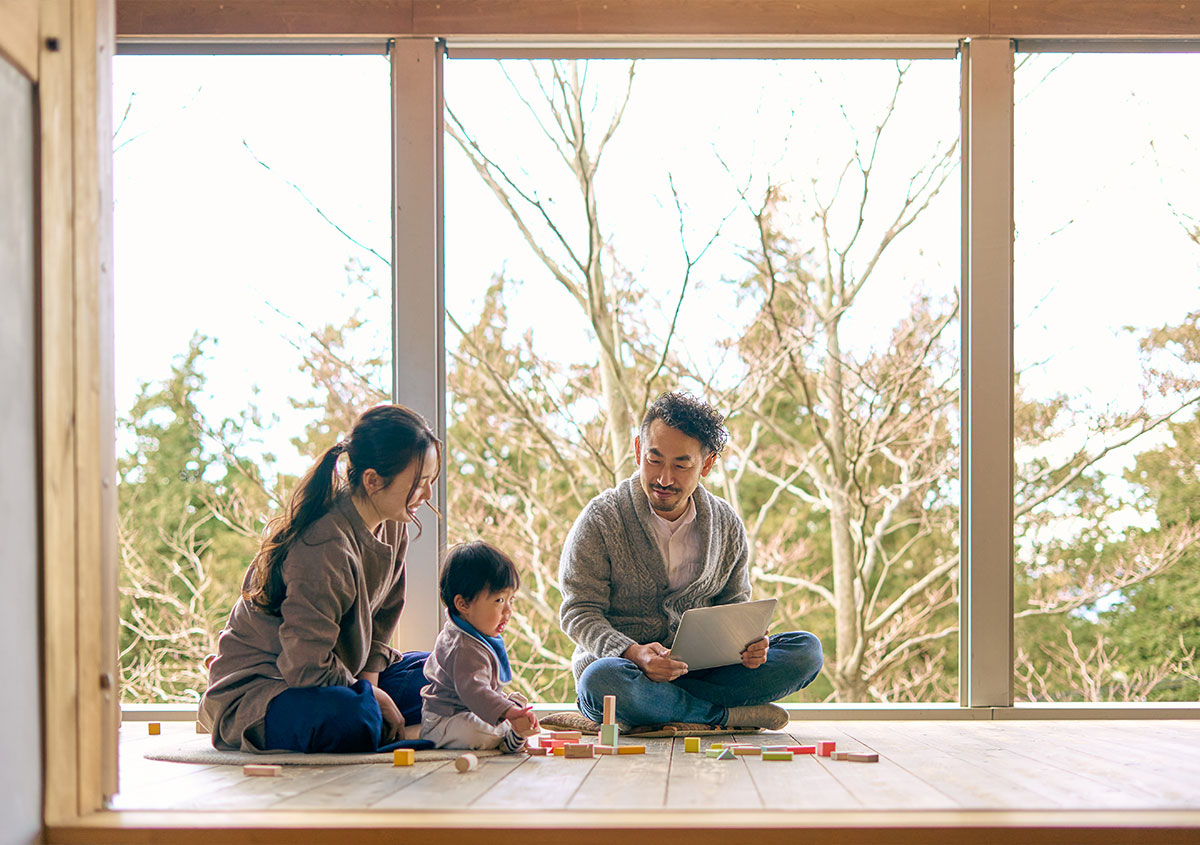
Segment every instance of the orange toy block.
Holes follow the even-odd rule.
[[[605,695],[603,703],[603,724],[616,724],[615,710],[616,704],[616,699],[615,695]]]
[[[564,757],[573,759],[580,758],[593,758],[593,745],[581,743],[568,744],[564,748]]]
[[[393,766],[412,766],[415,762],[415,750],[411,748],[401,748],[393,750]]]
[[[565,757],[566,752],[565,745],[560,745],[552,748],[549,753],[559,757]]]
[[[157,722],[149,722],[148,725],[148,735],[161,735],[161,724]]]
[[[632,754],[644,754],[646,751],[646,746],[642,745],[620,745],[618,749],[617,753],[621,755]]]
[[[819,741],[816,743],[818,756],[829,757],[836,748],[836,741]]]
[[[243,775],[251,777],[273,777],[277,776],[281,773],[282,769],[281,765],[271,764],[245,764],[243,767]]]

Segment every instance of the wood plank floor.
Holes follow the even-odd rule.
[[[758,745],[834,739],[839,750],[872,750],[881,756],[878,764],[859,764],[801,755],[791,762],[766,762],[754,756],[722,762],[684,751],[683,740],[645,740],[647,755],[573,760],[519,756],[485,758],[477,771],[459,775],[451,762],[424,762],[407,769],[378,764],[323,767],[286,767],[281,778],[246,778],[237,766],[205,766],[145,760],[145,752],[195,734],[192,723],[163,723],[163,736],[147,736],[145,723],[127,722],[121,728],[120,757],[121,790],[111,804],[118,810],[463,810],[722,810],[726,811],[1063,810],[1200,810],[1200,720],[1129,721],[925,721],[791,722],[786,731],[738,738]],[[703,747],[726,737],[704,737]]]

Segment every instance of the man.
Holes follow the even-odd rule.
[[[667,393],[657,399],[647,411],[634,442],[638,473],[590,501],[575,523],[561,553],[560,576],[564,600],[559,614],[563,629],[577,645],[572,661],[581,713],[596,722],[602,719],[604,694],[616,695],[618,721],[633,726],[677,722],[729,727],[783,728],[788,719],[785,709],[771,703],[811,684],[823,664],[818,637],[806,632],[775,634],[747,646],[738,664],[691,672],[683,662],[671,658],[669,648],[684,610],[747,601],[750,597],[746,528],[730,505],[700,486],[728,440],[720,413],[688,393]]]

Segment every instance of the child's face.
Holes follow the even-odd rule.
[[[495,592],[484,590],[469,601],[460,595],[455,597],[455,608],[457,613],[478,631],[487,636],[497,636],[501,634],[511,617],[516,590],[511,588]]]

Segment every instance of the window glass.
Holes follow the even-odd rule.
[[[390,71],[386,58],[379,56],[119,56],[114,67],[115,290],[121,574],[121,668],[125,701],[197,701],[205,686],[204,655],[212,652],[264,526],[313,457],[345,433],[356,412],[390,394]]]
[[[446,122],[445,155],[449,534],[451,542],[482,536],[511,554],[523,571],[523,586],[507,636],[519,690],[534,698],[572,701],[571,644],[558,626],[560,553],[567,533],[589,499],[634,473],[633,436],[649,401],[665,390],[690,389],[726,414],[732,441],[705,485],[733,506],[747,525],[754,598],[781,598],[772,631],[811,630],[824,641],[825,672],[798,700],[946,701],[957,697],[959,280],[960,246],[958,67],[954,61],[806,60],[483,61],[450,59],[445,67]]]
[[[1196,700],[1200,696],[1194,659],[1200,625],[1200,568],[1196,499],[1200,446],[1195,408],[1200,395],[1200,291],[1200,112],[1183,104],[1200,70],[1200,55],[1073,55],[1018,56],[1015,116],[1015,366],[1017,371],[1015,529],[1016,696],[1019,700],[1056,701]]]

